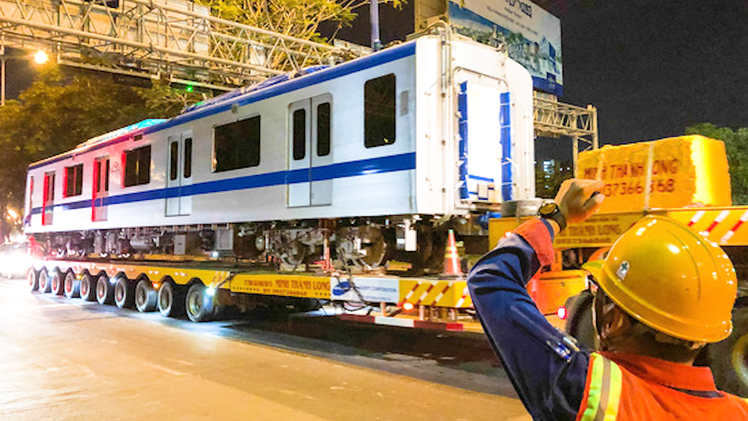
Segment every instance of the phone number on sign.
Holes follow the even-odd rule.
[[[627,195],[642,194],[644,191],[644,183],[640,181],[634,182],[609,183],[605,185],[602,191],[603,194],[608,197],[619,195]],[[675,179],[668,179],[666,180],[653,180],[650,184],[650,193],[672,193],[675,189]]]

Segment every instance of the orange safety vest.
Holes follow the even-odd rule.
[[[604,352],[591,354],[584,395],[576,421],[639,421],[666,420],[731,421],[748,420],[748,401],[724,392],[717,391],[710,368],[704,367],[694,367],[643,356]]]

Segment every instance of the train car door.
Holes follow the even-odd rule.
[[[42,219],[42,225],[51,225],[53,222],[54,204],[55,200],[54,196],[55,192],[55,172],[47,172],[44,176],[44,183]]]
[[[330,95],[323,95],[291,104],[289,108],[289,148],[291,152],[289,156],[289,174],[287,178],[288,188],[288,207],[295,207],[330,205],[332,201],[332,180],[324,167],[332,164],[332,101]]]
[[[186,132],[179,135],[169,136],[168,141],[169,149],[167,167],[168,168],[167,181],[166,216],[190,215],[192,206],[192,197],[185,194],[184,188],[192,184],[192,145],[193,137],[191,132]]]
[[[110,159],[108,156],[105,156],[96,158],[94,164],[92,206],[92,221],[107,221],[107,201],[109,189]]]

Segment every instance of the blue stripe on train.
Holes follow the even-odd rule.
[[[416,169],[416,152],[410,152],[401,154],[363,160],[346,162],[306,169],[289,170],[193,184],[188,186],[157,189],[102,198],[104,205],[114,205],[186,196],[193,196],[274,186],[307,182],[311,180],[318,181],[410,170]],[[89,208],[93,205],[91,199],[75,202],[55,205],[52,207],[70,210]],[[32,215],[41,213],[42,207],[32,208]]]

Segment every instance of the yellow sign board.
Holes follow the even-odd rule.
[[[287,296],[305,298],[330,299],[330,279],[325,277],[302,275],[290,275],[268,274],[252,275],[248,274],[244,275],[240,274],[230,281],[231,292],[267,295]]]
[[[615,146],[606,146],[600,149],[584,152],[579,155],[577,178],[605,180],[605,186],[602,192],[606,197],[600,212],[630,211],[657,208],[676,208],[690,206],[731,206],[731,194],[727,161],[724,144],[720,141],[701,136],[693,135]]]
[[[575,224],[571,224],[555,238],[554,247],[559,250],[572,248],[593,247],[604,247],[612,245],[623,233],[644,216],[643,212],[633,212],[629,213],[624,213],[596,214],[583,223]]]

